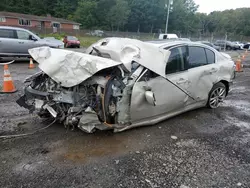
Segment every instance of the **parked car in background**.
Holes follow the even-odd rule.
[[[243,49],[250,49],[250,43],[245,43],[243,47]]]
[[[113,130],[118,132],[140,126],[152,125],[174,116],[190,110],[206,106],[213,109],[219,107],[229,92],[231,83],[234,75],[234,63],[231,58],[225,56],[216,50],[204,44],[184,41],[165,42],[143,42],[138,40],[122,38],[106,38],[99,41],[88,48],[85,53],[80,53],[63,50],[58,50],[46,48],[36,48],[30,50],[30,54],[41,66],[38,67],[43,71],[32,76],[26,80],[25,96],[22,97],[17,101],[19,105],[29,109],[29,111],[36,111],[40,116],[45,117],[51,116],[55,118],[68,128],[77,127],[86,132],[91,133],[97,130]]]
[[[222,40],[217,40],[214,44],[214,45],[222,47],[220,48],[222,49],[226,48],[226,50],[236,50],[240,49],[240,46],[239,45],[234,43],[230,41]]]
[[[179,37],[175,34],[160,34],[159,37],[159,39],[176,39]]]
[[[64,48],[64,45],[62,41],[58,40],[52,40],[42,39],[30,31],[25,29],[14,27],[0,26],[0,56],[3,57],[7,56],[16,57],[28,57],[31,55],[28,53],[28,49],[35,48],[35,47],[48,46],[54,48]]]
[[[243,49],[244,45],[244,44],[238,41],[236,41],[232,42],[240,47],[240,49]]]
[[[63,41],[65,48],[74,47],[80,48],[80,43],[79,39],[74,36],[65,36],[63,40]]]
[[[219,46],[217,46],[207,41],[198,41],[198,42],[209,46],[217,50],[218,51],[222,50],[221,49],[221,47]]]
[[[88,34],[92,36],[103,37],[105,35],[104,31],[100,30],[95,30],[91,32]]]

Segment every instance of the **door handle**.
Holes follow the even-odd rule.
[[[24,44],[24,42],[19,42],[19,44]]]
[[[175,82],[178,84],[181,84],[186,83],[189,81],[183,78],[180,78],[179,81]]]

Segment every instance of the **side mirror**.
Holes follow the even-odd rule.
[[[156,102],[154,94],[152,91],[145,91],[145,96],[148,103],[154,106],[156,106]]]
[[[33,35],[29,35],[29,40],[37,41],[37,40]]]

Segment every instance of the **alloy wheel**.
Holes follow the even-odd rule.
[[[220,104],[221,103],[222,103],[226,95],[226,89],[223,87],[217,87],[217,88],[212,91],[214,92],[212,92],[210,97],[209,104],[211,108],[217,108]]]

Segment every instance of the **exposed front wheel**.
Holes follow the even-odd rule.
[[[220,83],[215,84],[209,94],[209,96],[207,106],[210,108],[214,109],[219,107],[220,105],[224,100],[226,96],[226,87],[223,83],[219,82]]]

